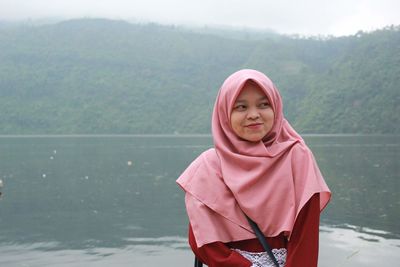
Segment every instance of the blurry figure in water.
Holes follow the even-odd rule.
[[[0,199],[2,196],[3,182],[1,179],[0,179]]]

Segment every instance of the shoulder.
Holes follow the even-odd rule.
[[[292,168],[297,170],[301,169],[303,170],[310,169],[314,169],[317,165],[316,159],[315,158],[310,148],[302,141],[295,144],[292,148],[290,153],[290,157]]]
[[[181,186],[189,182],[194,179],[198,176],[204,176],[204,175],[208,176],[212,174],[220,174],[220,164],[218,156],[214,148],[212,148],[203,152],[195,159],[191,163],[183,172],[180,176],[177,181]]]
[[[218,168],[220,164],[219,163],[219,159],[215,149],[213,148],[211,148],[203,152],[196,158],[195,158],[189,166],[188,169],[190,168],[193,169],[197,169],[201,167],[208,166],[206,167]]]
[[[205,151],[196,159],[194,165],[197,167],[195,167],[198,172],[204,173],[208,176],[213,176],[215,175],[220,176],[221,171],[220,170],[220,161],[217,153],[215,149],[211,148]]]
[[[215,169],[219,169],[220,165],[220,161],[217,153],[214,147],[203,152],[201,156],[203,157],[203,161],[211,167]]]
[[[293,145],[291,149],[292,155],[292,157],[303,157],[312,155],[312,151],[310,149],[303,140],[298,142],[297,142]]]

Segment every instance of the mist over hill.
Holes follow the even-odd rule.
[[[224,79],[233,72],[242,68],[254,68],[266,73],[277,85],[283,97],[285,115],[298,131],[304,133],[400,133],[399,109],[400,93],[400,27],[390,27],[369,33],[360,32],[353,36],[334,38],[295,38],[270,32],[260,32],[213,29],[194,30],[154,24],[131,24],[127,22],[99,19],[80,19],[44,25],[0,25],[0,117],[2,124],[0,134],[133,134],[210,133],[210,118],[216,94]]]

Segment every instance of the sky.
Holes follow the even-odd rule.
[[[394,0],[244,0],[144,0],[140,1],[134,0],[0,0],[0,21],[11,21],[45,19],[101,18],[120,19],[135,22],[154,22],[164,24],[199,26],[222,26],[271,30],[284,34],[317,35],[329,35],[338,36],[353,35],[360,30],[370,31],[390,25],[400,25],[400,0]]]

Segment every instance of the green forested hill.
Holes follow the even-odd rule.
[[[126,22],[95,19],[84,19],[39,26],[16,25],[0,25],[0,119],[2,123],[0,134],[112,134],[173,133],[210,133],[209,121],[216,92],[227,75],[241,68],[253,68],[263,71],[275,81],[283,96],[286,116],[299,131],[305,133],[400,133],[399,119],[400,83],[400,30],[394,27],[370,33],[360,33],[354,36],[323,40],[314,38],[298,39],[272,34],[247,33],[215,31],[196,31],[152,24],[130,24]]]

